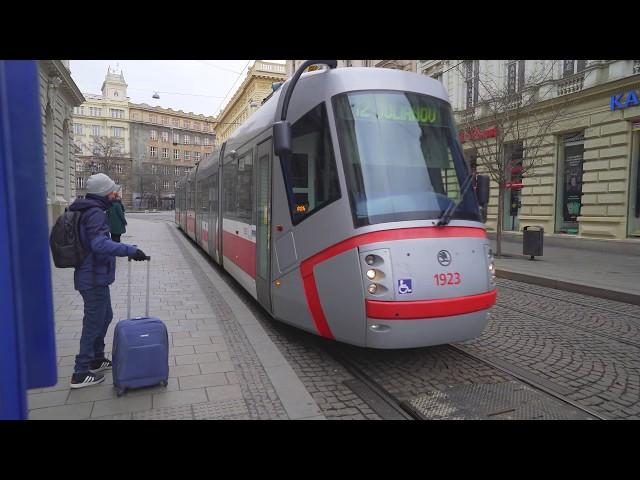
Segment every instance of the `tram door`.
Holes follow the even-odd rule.
[[[209,225],[208,229],[209,233],[209,251],[214,258],[219,262],[217,249],[218,249],[217,235],[218,229],[218,172],[210,176],[208,180],[209,215]]]
[[[257,203],[257,236],[256,243],[257,253],[256,284],[258,300],[265,309],[272,312],[270,292],[270,267],[269,263],[270,255],[271,205],[271,163],[272,139],[268,140],[258,145],[257,152],[258,156],[256,181],[257,189],[256,195]]]
[[[195,240],[198,245],[203,245],[203,220],[207,220],[205,214],[208,206],[207,195],[207,191],[205,188],[205,180],[199,180],[196,184],[196,190],[194,210],[195,220]]]

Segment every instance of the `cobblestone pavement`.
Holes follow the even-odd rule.
[[[267,333],[283,354],[328,419],[380,419],[379,415],[347,386],[354,378],[342,365],[332,358],[329,347],[336,348],[382,387],[401,401],[410,401],[426,394],[451,392],[453,388],[469,386],[480,389],[497,388],[516,384],[521,391],[525,387],[510,376],[483,362],[463,355],[444,346],[405,350],[371,350],[332,342],[273,320],[258,306],[247,293],[242,298],[260,321]],[[574,409],[552,398],[542,394],[540,399],[536,399],[542,407],[529,418],[574,418],[577,414]],[[529,397],[523,401],[532,401]]]
[[[354,380],[353,376],[327,353],[325,349],[327,341],[314,335],[297,329],[269,318],[265,313],[261,312],[254,306],[257,318],[271,339],[294,369],[296,373],[323,412],[327,419],[340,420],[377,420],[381,418],[357,395],[344,383]]]
[[[463,344],[479,353],[498,358],[534,373],[558,386],[558,390],[566,392],[567,397],[611,418],[640,419],[640,339],[638,335],[639,319],[628,315],[640,316],[640,309],[636,306],[505,280],[499,280],[498,306],[493,310],[492,319],[482,336]],[[623,343],[619,340],[638,342],[638,346]],[[613,311],[606,311],[593,307],[603,307]],[[502,285],[518,289],[500,288]],[[531,313],[517,312],[514,308]],[[557,301],[549,296],[563,299]]]
[[[130,214],[130,231],[122,237],[124,242],[136,242],[152,257],[151,314],[163,318],[170,332],[170,386],[134,391],[121,399],[115,398],[110,373],[104,385],[70,392],[68,385],[81,331],[82,299],[73,289],[73,270],[54,269],[54,295],[60,380],[57,386],[29,392],[30,418],[163,419],[265,419],[288,418],[291,410],[279,394],[283,386],[274,385],[272,371],[245,322],[255,321],[312,398],[324,419],[381,419],[380,415],[350,388],[356,378],[329,353],[335,347],[369,377],[401,401],[440,406],[431,418],[486,418],[467,408],[442,411],[443,398],[477,402],[476,408],[496,397],[528,405],[527,418],[576,418],[570,407],[547,395],[533,391],[497,368],[444,346],[405,350],[371,350],[330,342],[272,319],[231,277],[216,266],[172,224],[172,213]],[[508,364],[539,377],[572,400],[612,418],[640,418],[640,307],[501,279],[498,283],[498,302],[486,331],[478,338],[461,344],[470,352]],[[126,260],[118,259],[118,282],[111,288],[115,319],[106,337],[109,352],[115,321],[126,316]],[[134,315],[144,309],[145,264],[134,263]],[[501,407],[494,418],[512,418],[511,409]],[[246,314],[239,313],[240,303]]]
[[[162,214],[146,217],[134,214],[128,216],[128,231],[122,238],[122,242],[138,244],[152,259],[150,314],[161,318],[168,328],[170,339],[169,365],[170,375],[168,387],[160,386],[131,391],[121,398],[116,398],[110,371],[102,385],[70,391],[69,383],[79,344],[83,312],[82,298],[73,288],[73,270],[52,268],[58,363],[58,383],[52,387],[30,390],[28,396],[30,419],[275,419],[297,418],[287,414],[297,408],[286,408],[271,379],[246,334],[244,325],[249,319],[237,318],[232,296],[224,299],[201,269],[170,233],[175,227],[166,222],[172,218]],[[117,281],[111,287],[114,319],[105,338],[106,352],[110,353],[115,323],[126,316],[127,262],[125,258],[117,258]],[[146,264],[132,261],[132,315],[143,315],[145,302]],[[278,387],[291,395],[300,395],[282,367]],[[310,410],[303,404],[298,410]]]
[[[271,340],[278,348],[311,395],[326,418],[334,420],[380,420],[379,416],[357,395],[344,383],[355,378],[349,373],[325,351],[326,343],[333,343],[275,320],[266,313],[249,294],[242,290],[232,277],[215,266],[224,279],[235,291],[246,306],[260,323]],[[203,262],[207,258],[202,254]],[[179,231],[176,235],[183,235]]]

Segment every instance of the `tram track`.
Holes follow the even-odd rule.
[[[354,377],[354,381],[346,381],[348,387],[363,399],[383,420],[424,420],[424,417],[421,415],[406,402],[399,399],[367,374],[352,360],[340,351],[340,347],[336,345],[327,345],[323,349],[327,353],[347,371]]]
[[[348,373],[350,377],[340,382],[364,402],[381,418],[388,420],[425,420],[434,418],[422,414],[413,404],[414,397],[403,399],[389,390],[379,381],[367,372],[366,364],[357,355],[351,353],[351,346],[346,346],[314,336],[310,336],[294,330],[295,337],[302,337],[302,341],[331,357],[335,363]],[[497,370],[540,393],[544,396],[556,399],[593,418],[608,419],[602,415],[578,404],[559,392],[539,378],[533,378],[536,374],[524,372],[520,367],[508,364],[500,359],[490,359],[475,353],[465,346],[446,345],[451,351]],[[232,277],[218,267],[219,271],[227,284],[233,287],[253,313],[263,321],[273,325],[273,321],[246,291],[240,287]],[[425,391],[433,391],[433,387],[427,387]],[[212,265],[217,266],[211,259],[207,258]],[[505,412],[495,412],[496,417]],[[283,328],[287,325],[277,325]]]
[[[551,382],[546,382],[524,369],[520,368],[498,359],[491,359],[473,352],[467,346],[448,344],[447,346],[452,350],[460,354],[486,364],[502,372],[515,378],[519,381],[560,401],[565,403],[599,420],[610,420],[610,418],[603,415],[572,400],[555,388]]]
[[[343,352],[340,346],[333,345],[319,346],[353,376],[356,382],[349,382],[349,387],[365,401],[382,419],[389,420],[430,420],[413,406],[411,400],[401,400],[360,368],[356,362]],[[473,352],[467,347],[460,345],[447,344],[446,347],[455,353],[482,363],[501,372],[523,384],[546,396],[557,400],[596,419],[603,420],[609,420],[610,418],[578,403],[568,398],[564,392],[559,391],[559,386],[545,380],[526,370],[499,359],[491,359]]]

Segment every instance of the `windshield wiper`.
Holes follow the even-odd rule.
[[[461,195],[459,201],[456,203],[450,203],[448,207],[444,210],[438,220],[437,226],[441,226],[446,225],[450,222],[452,216],[459,207],[463,201],[467,192],[471,186],[474,175],[470,173],[463,183],[461,189]]]

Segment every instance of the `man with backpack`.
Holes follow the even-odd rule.
[[[144,252],[133,245],[115,242],[110,239],[108,222],[106,213],[117,194],[118,188],[114,181],[105,174],[99,173],[89,177],[86,184],[87,194],[85,198],[75,200],[68,209],[57,221],[52,231],[50,241],[54,262],[59,267],[74,266],[74,288],[80,292],[84,302],[84,314],[79,353],[76,357],[74,372],[69,386],[74,389],[93,385],[103,382],[105,377],[99,373],[112,368],[112,363],[104,355],[104,339],[109,325],[113,317],[109,287],[115,280],[116,256],[124,257],[128,256],[137,261],[141,261],[147,258]],[[78,235],[73,235],[77,228]]]

